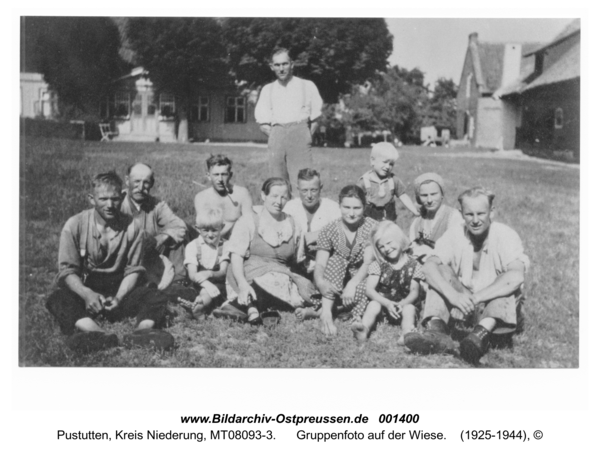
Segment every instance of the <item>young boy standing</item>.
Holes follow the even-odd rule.
[[[382,142],[374,145],[371,152],[370,160],[372,169],[359,178],[358,185],[365,191],[367,198],[367,205],[365,211],[365,216],[379,221],[384,220],[396,221],[397,217],[395,198],[398,197],[404,206],[416,216],[419,216],[419,212],[408,195],[406,194],[404,185],[398,177],[394,175],[392,171],[395,163],[399,156],[397,149],[390,143]]]

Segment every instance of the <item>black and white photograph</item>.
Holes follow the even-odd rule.
[[[169,17],[27,16],[20,17],[20,173],[18,366],[23,367],[276,368],[561,369],[579,367],[580,93],[581,18]]]

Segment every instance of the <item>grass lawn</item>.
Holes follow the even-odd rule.
[[[282,323],[275,329],[253,328],[216,319],[190,320],[181,310],[170,329],[179,344],[173,352],[164,353],[116,348],[88,356],[77,356],[67,349],[56,324],[42,304],[50,292],[55,274],[60,229],[68,218],[89,206],[85,197],[90,187],[89,181],[94,174],[115,168],[122,177],[128,165],[139,160],[148,163],[156,170],[157,182],[153,194],[167,201],[173,210],[186,221],[193,223],[193,196],[202,188],[192,182],[206,183],[204,164],[209,153],[225,153],[234,161],[234,182],[247,187],[258,203],[260,185],[265,178],[266,152],[257,147],[189,145],[150,143],[107,143],[27,138],[21,142],[20,232],[19,358],[22,366],[286,367],[333,368],[465,368],[467,364],[452,356],[413,356],[396,345],[400,329],[382,323],[363,348],[354,343],[348,322],[340,324],[338,336],[328,339],[314,328],[315,321],[297,322],[291,313],[283,313]],[[579,171],[577,167],[537,161],[483,158],[480,152],[405,147],[395,171],[406,184],[423,172],[436,171],[446,179],[446,201],[453,205],[462,190],[480,183],[497,193],[496,220],[508,224],[520,234],[532,264],[526,279],[525,330],[513,339],[513,348],[493,349],[482,361],[483,366],[498,368],[554,368],[577,367],[579,350]],[[341,187],[358,179],[369,167],[369,149],[345,149],[315,148],[315,167],[321,170],[325,197],[335,198]],[[106,325],[121,336],[132,328],[128,323]],[[402,209],[399,223],[406,231],[410,223],[409,213]]]

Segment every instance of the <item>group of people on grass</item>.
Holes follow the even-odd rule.
[[[414,180],[415,205],[392,170],[399,153],[390,142],[373,145],[370,158],[371,169],[357,181],[342,188],[336,201],[322,197],[323,182],[317,169],[303,168],[298,173],[294,199],[289,181],[282,177],[269,177],[261,186],[262,205],[254,206],[248,189],[232,183],[232,162],[222,154],[207,159],[207,173],[211,186],[195,195],[196,222],[193,228],[175,215],[167,205],[150,194],[155,179],[151,167],[140,162],[128,168],[124,191],[120,179],[113,171],[95,176],[89,199],[93,207],[69,219],[62,231],[59,250],[58,289],[47,298],[47,308],[55,316],[72,349],[87,352],[119,345],[117,335],[105,332],[95,319],[100,315],[111,321],[136,316],[136,329],[122,339],[124,344],[168,349],[174,345],[174,337],[163,329],[170,304],[182,304],[194,318],[227,318],[256,325],[277,323],[278,311],[293,311],[299,321],[313,319],[325,335],[335,335],[341,319],[347,319],[357,341],[365,342],[381,320],[400,326],[399,343],[415,353],[460,353],[465,360],[476,364],[486,351],[492,334],[509,334],[516,330],[524,275],[529,263],[517,234],[507,226],[493,221],[494,195],[480,186],[465,191],[457,198],[460,211],[444,203],[445,181],[436,173],[424,173]],[[406,234],[396,222],[396,199],[416,216]],[[451,337],[449,325],[475,326],[458,347]]]
[[[207,173],[211,186],[195,195],[196,227],[190,227],[173,213],[166,203],[150,195],[155,175],[148,164],[138,163],[127,169],[124,191],[121,180],[113,171],[95,176],[89,199],[93,208],[68,219],[60,238],[58,286],[45,303],[68,338],[69,347],[85,353],[118,345],[118,336],[104,331],[95,319],[102,315],[111,321],[136,316],[135,330],[123,338],[123,344],[170,349],[175,338],[163,329],[170,302],[181,304],[198,320],[208,315],[251,323],[277,325],[280,311],[293,311],[299,321],[315,319],[323,334],[335,335],[341,318],[347,318],[355,338],[364,343],[381,319],[400,326],[399,343],[415,353],[459,353],[468,362],[476,364],[488,349],[492,336],[512,334],[518,328],[524,276],[529,264],[519,237],[511,228],[493,221],[494,194],[480,186],[466,190],[458,198],[459,211],[444,203],[445,183],[438,173],[423,173],[413,182],[415,205],[401,180],[392,171],[399,154],[391,142],[374,144],[370,157],[371,168],[355,183],[342,188],[336,201],[322,197],[323,180],[313,165],[310,143],[323,104],[314,83],[292,76],[293,62],[285,48],[274,51],[270,65],[278,80],[263,88],[256,107],[256,118],[268,139],[268,175],[261,188],[262,205],[254,206],[248,189],[232,183],[232,162],[222,154],[207,159]],[[397,223],[397,199],[415,216],[407,235]],[[457,346],[450,333],[452,327],[468,331]]]

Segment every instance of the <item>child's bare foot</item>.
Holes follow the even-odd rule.
[[[204,319],[206,315],[206,307],[203,303],[198,303],[193,306],[192,310],[192,314],[193,318],[198,319]]]
[[[321,318],[321,320],[318,324],[318,329],[322,332],[327,336],[333,336],[337,334],[337,328],[334,324],[332,320],[325,320]]]
[[[351,328],[352,331],[355,339],[360,342],[366,342],[367,340],[368,330],[366,326],[361,322],[355,321],[357,322],[352,323]]]
[[[320,315],[315,309],[314,307],[307,307],[303,308],[302,307],[295,309],[294,313],[297,319],[301,321],[305,320],[310,319],[318,318]]]

